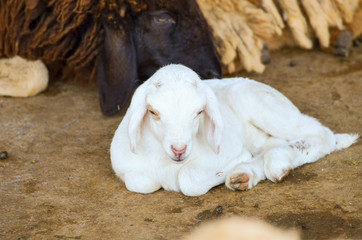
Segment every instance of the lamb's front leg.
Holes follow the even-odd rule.
[[[124,179],[125,184],[127,189],[134,192],[141,193],[145,194],[154,192],[160,189],[161,188],[161,184],[152,179],[141,172],[129,172],[125,174]]]
[[[251,188],[255,186],[260,181],[265,179],[264,168],[264,160],[262,156],[255,158],[254,157],[252,161],[244,163],[241,163],[231,170],[229,174],[227,175],[225,184],[229,189],[234,190],[246,190]]]
[[[204,194],[208,192],[212,188],[225,182],[225,173],[220,169],[219,171],[214,168],[204,167],[204,168],[197,166],[187,166],[186,168],[182,168],[179,173],[178,178],[180,188],[182,193],[188,196],[199,196]]]
[[[233,169],[241,163],[250,161],[251,155],[248,151],[244,150],[240,154],[239,156],[233,159],[225,159],[217,157],[208,157],[204,156],[204,161],[196,162],[191,161],[187,164],[180,170],[178,179],[180,188],[183,194],[190,196],[197,196],[202,195],[206,193],[212,188],[218,185],[225,183],[225,179]]]

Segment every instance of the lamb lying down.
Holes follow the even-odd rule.
[[[181,192],[186,195],[195,196],[205,194],[213,187],[223,183],[232,190],[248,190],[265,178],[277,183],[288,174],[290,170],[307,163],[313,162],[334,151],[346,148],[357,141],[358,134],[336,134],[313,118],[303,114],[284,96],[276,90],[264,84],[244,78],[234,78],[219,80],[207,80],[201,81],[197,74],[187,67],[180,65],[169,65],[160,69],[137,89],[127,112],[115,133],[110,149],[112,166],[115,172],[125,183],[128,190],[140,193],[150,193],[162,188],[166,190]]]

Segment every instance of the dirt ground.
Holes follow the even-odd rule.
[[[28,99],[0,97],[0,151],[7,151],[10,157],[0,161],[0,239],[153,239],[157,240],[176,239],[203,223],[219,217],[233,215],[251,216],[263,219],[278,226],[295,227],[301,230],[304,239],[329,239],[334,238],[353,239],[362,238],[362,176],[362,141],[346,149],[327,156],[315,163],[306,165],[294,170],[283,182],[276,184],[265,180],[249,191],[234,192],[221,185],[200,197],[187,197],[178,193],[161,190],[153,194],[143,195],[127,191],[123,183],[115,177],[110,165],[109,148],[113,134],[122,118],[121,114],[110,118],[101,116],[96,87],[84,87],[72,83],[54,82],[45,93]],[[316,118],[337,133],[362,133],[362,46],[354,49],[348,58],[339,58],[316,50],[306,51],[295,49],[285,49],[272,54],[272,61],[262,75],[244,73],[240,74],[269,84],[288,96],[303,112]],[[291,61],[295,62],[295,67],[290,66]]]

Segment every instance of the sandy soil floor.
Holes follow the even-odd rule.
[[[283,182],[276,184],[269,181],[262,182],[250,191],[232,192],[224,186],[218,186],[202,197],[187,197],[179,193],[160,191],[147,195],[138,194],[127,191],[124,185],[112,172],[109,156],[109,147],[114,131],[122,119],[121,115],[109,118],[103,117],[100,112],[96,87],[84,87],[68,83],[58,82],[52,84],[47,91],[35,97],[25,99],[0,97],[0,151],[7,151],[10,157],[0,161],[0,239],[153,239],[157,240],[176,239],[195,228],[201,223],[223,216],[236,215],[251,216],[263,219],[278,226],[295,227],[300,228],[304,239],[348,238],[353,239],[362,238],[362,176],[362,141],[344,150],[333,153],[317,162],[295,169]],[[339,58],[319,51],[283,50],[272,54],[272,61],[263,75],[240,73],[245,76],[264,82],[278,89],[293,101],[305,113],[315,117],[334,131],[340,133],[362,133],[362,46],[354,49],[349,58]],[[293,67],[289,66],[291,61],[297,64]]]

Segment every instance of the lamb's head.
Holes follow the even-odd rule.
[[[208,141],[213,150],[218,154],[223,125],[218,106],[218,102],[213,92],[206,84],[202,82],[197,74],[190,69],[182,65],[168,65],[159,70],[148,80],[136,90],[127,114],[130,114],[129,125],[129,135],[131,146],[131,150],[135,152],[137,145],[142,139],[142,128],[149,128],[152,133],[162,146],[165,152],[170,158],[176,162],[183,162],[190,154],[192,150],[193,142],[199,133],[202,140],[204,135],[206,141]]]

